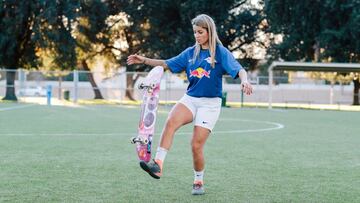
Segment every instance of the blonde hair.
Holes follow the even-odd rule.
[[[198,26],[203,28],[207,30],[209,37],[209,49],[210,53],[211,65],[214,69],[215,66],[215,62],[216,46],[218,44],[222,45],[222,44],[219,38],[216,30],[216,26],[213,19],[209,16],[205,14],[201,14],[197,16],[191,21],[192,25]],[[193,57],[193,64],[199,55],[201,47],[199,43],[197,41],[195,44],[195,49]]]

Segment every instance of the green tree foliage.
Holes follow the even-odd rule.
[[[128,55],[134,53],[138,53],[142,46],[143,37],[144,29],[142,25],[146,18],[146,14],[143,10],[145,9],[143,0],[130,1],[124,0],[109,0],[104,2],[108,8],[109,19],[108,17],[108,27],[106,33],[111,44],[114,49],[120,53],[117,56],[118,63],[122,64],[126,64],[126,59]],[[113,47],[116,42],[124,43],[127,45],[120,47]],[[127,67],[129,71],[134,71],[133,67]]]
[[[78,15],[79,3],[74,3],[74,1],[26,1],[22,2],[18,1],[1,1],[0,6],[1,25],[0,38],[0,65],[10,69],[15,69],[21,67],[36,67],[39,61],[36,53],[39,49],[48,48],[57,53],[55,61],[59,67],[64,68],[74,65],[76,55],[74,50],[75,42],[71,35],[71,22],[75,21]]]
[[[324,6],[323,11],[321,17],[321,24],[322,30],[320,37],[320,47],[325,49],[322,58],[328,58],[332,61],[341,62],[360,62],[360,43],[359,39],[360,33],[360,1],[356,0],[341,1],[329,0],[324,2]]]
[[[43,49],[47,49],[54,53],[54,62],[59,68],[63,69],[75,66],[76,57],[75,48],[75,41],[71,36],[72,24],[76,19],[80,5],[77,1],[63,0],[65,1],[14,1],[6,0],[0,2],[0,66],[9,69],[13,69],[35,67],[39,65],[40,61],[37,53]],[[16,100],[14,84],[15,72],[8,72],[6,77],[7,79],[7,86],[5,99],[12,100]]]
[[[265,1],[265,11],[267,19],[269,23],[270,32],[277,34],[281,34],[283,38],[282,43],[278,44],[274,44],[270,52],[274,58],[280,57],[289,61],[301,60],[312,61],[314,58],[314,47],[317,43],[319,39],[318,36],[320,32],[320,25],[321,1],[312,1],[308,0],[299,2],[295,2],[287,0],[280,0],[278,1]]]
[[[178,54],[187,47],[191,46],[195,43],[192,29],[191,20],[197,15],[203,13],[207,14],[214,18],[220,38],[224,45],[232,51],[240,51],[245,58],[251,58],[252,56],[247,54],[244,47],[258,40],[256,36],[259,29],[259,25],[263,19],[261,11],[250,4],[249,0],[224,0],[220,1],[216,0],[200,0],[196,1],[188,0],[165,0],[155,1],[145,0],[126,7],[124,10],[129,16],[129,20],[133,29],[137,29],[137,32],[131,32],[133,41],[137,46],[133,51],[138,51],[150,57],[165,58],[169,58]]]
[[[289,61],[297,60],[314,61],[316,56],[316,51],[321,51],[317,61],[356,62],[360,62],[360,43],[357,39],[360,34],[360,2],[356,0],[343,1],[333,0],[328,0],[322,1],[318,0],[312,1],[308,0],[295,3],[293,1],[285,0],[271,1],[267,0],[265,3],[265,13],[270,25],[270,31],[276,34],[280,34],[284,37],[281,44],[274,44],[272,51],[273,57],[280,57]]]

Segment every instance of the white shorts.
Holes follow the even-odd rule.
[[[178,101],[183,104],[192,112],[194,125],[203,127],[208,129],[212,131],[219,117],[221,109],[221,98],[217,97],[211,98],[202,97],[198,98],[196,97],[192,97],[186,94]]]

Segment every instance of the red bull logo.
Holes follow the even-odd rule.
[[[194,77],[201,78],[205,76],[205,77],[210,78],[210,74],[211,70],[207,71],[201,67],[198,67],[198,68],[190,72],[190,77]]]

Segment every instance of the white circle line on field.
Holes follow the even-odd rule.
[[[110,136],[123,135],[136,136],[136,130],[133,131],[135,132],[129,132],[107,133],[54,133],[48,132],[36,133],[0,133],[0,136]],[[259,132],[277,130],[281,129],[285,127],[283,124],[274,122],[266,121],[247,120],[243,119],[221,119],[218,121],[227,121],[225,120],[234,121],[238,121],[254,123],[260,123],[272,125],[272,127],[255,129],[233,130],[217,131],[213,131],[214,134],[221,134],[242,133],[246,133]],[[190,134],[193,132],[179,132],[175,134]]]
[[[263,123],[267,124],[272,125],[272,127],[255,129],[246,129],[240,130],[242,129],[236,130],[227,130],[217,131],[215,130],[211,133],[216,134],[222,134],[241,133],[246,133],[259,132],[268,131],[277,130],[281,129],[285,127],[283,124],[274,122],[266,121],[247,120],[245,119],[230,119],[232,118],[226,119],[219,119],[219,121],[227,121],[227,120],[231,121],[235,121],[255,123]],[[179,132],[181,133],[176,133],[179,134],[187,134],[191,132]]]

